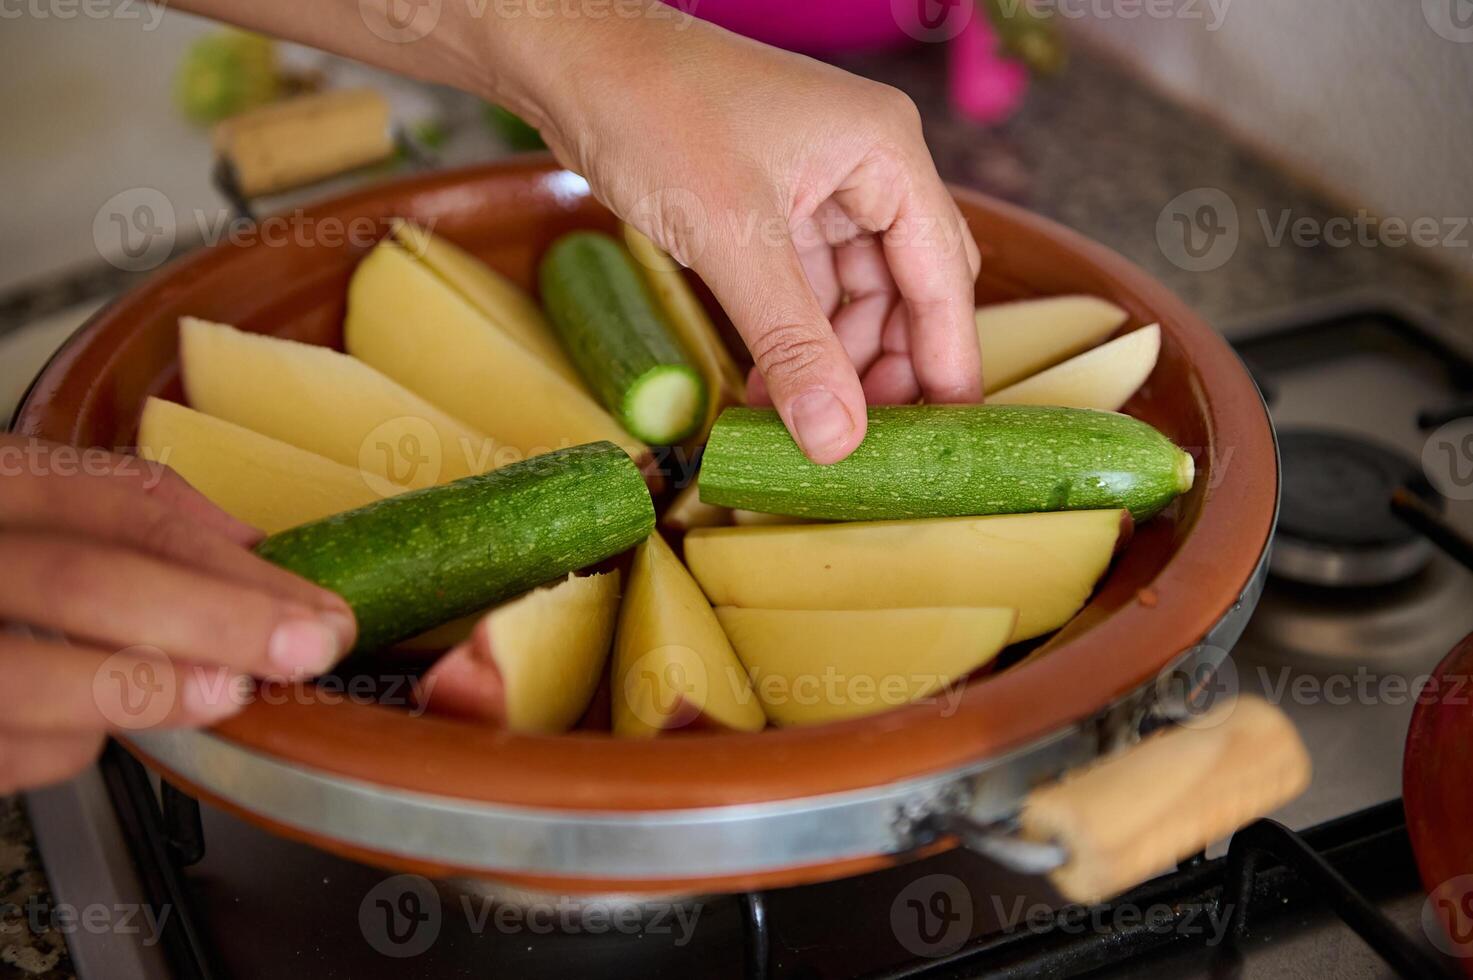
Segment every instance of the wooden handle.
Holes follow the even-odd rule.
[[[367,89],[333,91],[290,99],[227,119],[214,129],[215,153],[232,164],[239,188],[248,197],[287,190],[384,159],[394,152],[388,105],[377,92]]]
[[[1184,727],[1166,729],[1148,736],[1132,748],[1077,771],[1029,795],[1020,818],[1024,838],[1063,844],[1070,860],[1049,875],[1056,889],[1070,901],[1091,904],[1106,900],[1174,866],[1180,860],[1278,808],[1304,791],[1310,779],[1309,755],[1288,717],[1279,709],[1258,698],[1243,697],[1216,707]]]

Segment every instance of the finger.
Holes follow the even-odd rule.
[[[767,393],[803,452],[816,463],[832,463],[848,456],[863,438],[866,426],[865,400],[857,373],[819,305],[791,242],[742,241],[733,236],[706,249],[697,271],[703,277],[745,341],[764,380]]]
[[[67,779],[83,770],[96,759],[104,743],[104,736],[100,733],[86,733],[51,736],[6,733],[0,735],[0,795],[38,788]]]
[[[747,381],[746,400],[748,405],[769,407],[773,405],[771,395],[759,370],[755,366],[749,371]]]
[[[860,234],[850,242],[842,243],[833,249],[833,262],[837,285],[848,298],[831,316],[834,332],[856,370],[863,376],[882,353],[882,333],[898,294],[879,242],[870,236]],[[747,403],[755,405],[772,405],[771,398],[760,373],[754,368],[748,377]]]
[[[884,328],[882,340],[883,353],[865,375],[863,382],[867,398],[874,404],[911,404],[922,395],[910,351],[909,310],[903,303],[898,303],[892,310]]]
[[[835,332],[862,376],[882,353],[882,337],[884,328],[899,295],[880,243],[873,236],[862,235],[835,249],[836,268],[841,285],[849,299],[833,319]]]
[[[352,629],[352,615],[345,601],[339,596],[263,560],[224,535],[167,506],[170,490],[162,497],[141,494],[135,485],[108,477],[79,475],[75,476],[18,479],[7,484],[0,498],[0,526],[41,530],[58,530],[113,542],[235,582],[302,603],[346,619]]]
[[[932,403],[978,401],[981,397],[980,362],[973,318],[974,276],[966,244],[967,228],[929,159],[909,163],[881,162],[856,170],[835,197],[857,225],[880,228],[888,265],[909,314],[912,367],[925,397]],[[887,380],[900,369],[887,366],[880,373]]]
[[[243,675],[219,667],[175,662],[147,649],[135,648],[112,654],[92,647],[46,642],[14,635],[0,636],[0,662],[6,673],[6,683],[0,686],[0,729],[9,734],[54,735],[210,725],[238,712],[244,706]]]
[[[981,270],[981,252],[968,223],[953,199],[952,205],[957,225],[961,230],[963,244],[967,254],[968,267],[974,289]],[[975,306],[975,294],[972,302]]]
[[[843,218],[842,212],[829,200],[812,216],[793,230],[794,245],[804,270],[805,276],[825,316],[831,317],[841,304],[843,295],[835,265],[834,247],[827,238],[828,225],[833,221],[825,212],[836,212]]]
[[[63,480],[80,480],[89,485],[103,481],[154,497],[167,507],[213,529],[228,539],[245,546],[253,545],[263,536],[260,531],[226,513],[164,464],[95,447],[81,448],[20,436],[0,436],[0,471],[6,475],[42,478],[52,483]],[[9,464],[22,462],[23,472],[17,474]]]
[[[911,361],[923,396],[931,403],[976,402],[982,397],[980,356],[973,315],[974,277],[965,243],[969,234],[947,192],[934,175],[921,183],[920,189],[903,197],[897,219],[884,234],[885,251],[893,274],[908,311]]]
[[[52,629],[108,647],[154,646],[170,656],[215,664],[263,677],[293,677],[325,671],[349,649],[351,626],[332,613],[131,551],[62,535],[16,532],[0,536],[0,566],[9,569],[14,581],[0,593],[0,618]]]

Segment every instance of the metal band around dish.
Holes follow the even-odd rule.
[[[1115,739],[1093,724],[1071,727],[1009,754],[937,775],[841,793],[763,803],[668,811],[572,811],[493,804],[389,788],[286,763],[202,732],[164,730],[127,736],[132,745],[180,778],[229,803],[299,830],[387,854],[492,872],[635,880],[681,879],[746,874],[909,850],[923,841],[916,838],[917,818],[961,808],[974,820],[1003,820],[1014,812],[1030,788],[1090,760]],[[1168,669],[1202,656],[1214,664],[1239,637],[1258,598],[1266,571],[1267,550],[1239,599],[1200,644]],[[1143,702],[1155,700],[1149,683],[1136,696]]]

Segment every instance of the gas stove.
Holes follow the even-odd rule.
[[[1473,575],[1388,512],[1391,492],[1404,487],[1462,531],[1473,534],[1473,494],[1439,481],[1437,445],[1421,424],[1447,415],[1473,388],[1473,356],[1432,324],[1390,303],[1355,303],[1299,310],[1230,332],[1271,405],[1283,456],[1283,521],[1268,588],[1244,638],[1214,680],[1217,692],[1258,692],[1288,710],[1311,751],[1317,774],[1309,793],[1283,810],[1104,907],[1058,909],[1045,886],[958,850],[858,878],[763,893],[666,902],[609,897],[595,901],[494,891],[476,882],[438,882],[377,870],[262,831],[153,779],[118,746],[110,747],[99,767],[69,785],[32,794],[28,803],[58,905],[145,909],[131,933],[73,927],[67,937],[81,977],[132,978],[602,976],[659,977],[974,977],[1151,976],[1336,977],[1429,976],[1449,970],[1448,942],[1428,926],[1399,796],[1402,748],[1418,682],[1473,625]]]

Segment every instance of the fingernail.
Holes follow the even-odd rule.
[[[853,419],[843,404],[836,396],[826,389],[817,389],[804,394],[794,403],[792,414],[797,440],[805,453],[811,457],[828,454],[846,440],[854,428]]]
[[[248,676],[217,669],[195,668],[184,675],[181,698],[185,710],[190,719],[205,723],[217,721],[237,714],[247,703],[252,682]]]
[[[320,614],[321,621],[327,624],[338,640],[338,651],[345,651],[351,649],[356,640],[357,630],[356,621],[351,613],[334,610],[329,610]]]
[[[268,655],[272,663],[290,677],[304,673],[317,674],[329,668],[337,658],[342,648],[336,631],[323,622],[312,620],[292,620],[279,624],[271,635],[268,646]],[[325,619],[334,614],[323,614]]]

